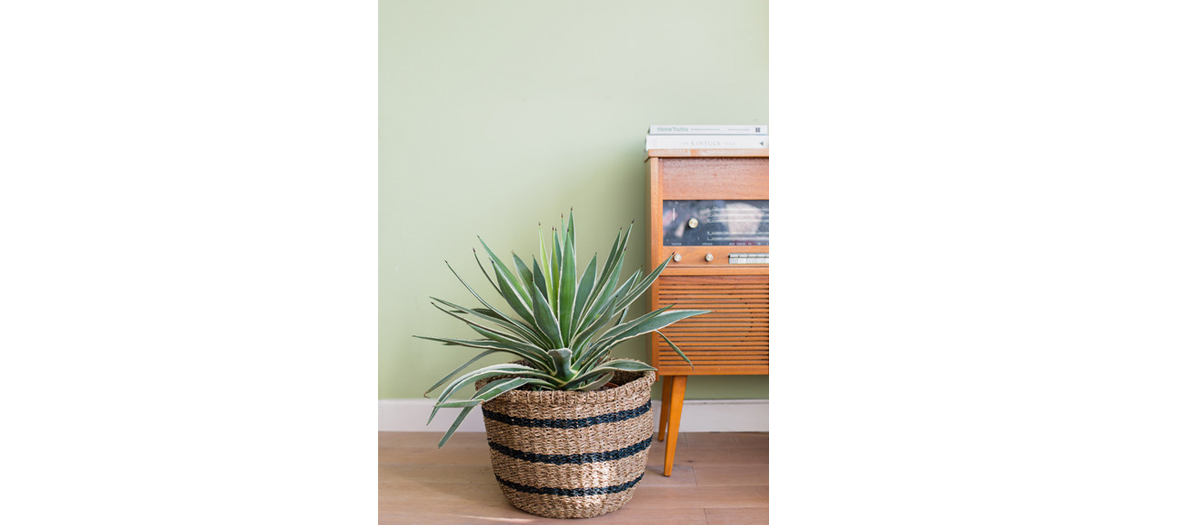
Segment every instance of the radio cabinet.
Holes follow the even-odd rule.
[[[650,336],[651,361],[663,380],[658,439],[666,442],[664,476],[671,474],[688,375],[766,375],[769,371],[769,152],[765,149],[748,150],[649,150],[647,229],[649,234],[648,267],[652,269],[669,257],[674,258],[648,292],[651,310],[674,304],[677,309],[704,309],[712,312],[682,320],[661,331],[691,359],[694,366],[689,366],[664,340],[654,333]]]

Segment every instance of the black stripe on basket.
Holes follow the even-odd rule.
[[[631,481],[614,486],[604,487],[574,488],[576,489],[547,487],[533,487],[512,482],[504,479],[497,475],[496,478],[499,483],[516,491],[536,494],[575,497],[579,497],[610,494],[621,492],[626,490],[632,487],[642,479],[643,472],[638,477]]]
[[[617,460],[631,456],[646,450],[651,444],[650,437],[638,443],[618,450],[567,455],[553,454],[537,454],[518,450],[493,442],[489,440],[489,446],[500,453],[513,458],[536,463],[545,463],[561,465],[570,464],[582,464]]]
[[[483,411],[486,418],[496,421],[516,426],[527,427],[556,428],[563,429],[582,428],[605,423],[612,423],[631,419],[647,413],[651,407],[651,400],[642,406],[609,414],[577,419],[535,419],[510,416],[492,411],[484,407]]]

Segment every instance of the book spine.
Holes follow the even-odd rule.
[[[768,137],[761,135],[647,135],[646,140],[646,149],[706,149],[710,148],[723,149],[757,149],[769,147]]]
[[[764,135],[768,134],[768,126],[764,125],[650,125],[649,134],[658,135],[673,135],[677,134],[690,135]]]

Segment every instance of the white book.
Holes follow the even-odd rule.
[[[760,149],[769,147],[768,136],[764,135],[647,135],[646,140],[646,150],[659,149]]]
[[[764,125],[650,125],[649,134],[656,135],[681,134],[688,135],[728,135],[732,134],[739,135],[768,135],[768,126]]]

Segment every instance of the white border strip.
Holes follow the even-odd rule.
[[[681,432],[769,432],[769,400],[685,400],[679,428]],[[430,431],[445,432],[460,409],[441,409],[430,426],[426,424],[434,403],[433,399],[379,399],[378,414],[378,431]],[[460,425],[458,432],[484,432],[483,420],[478,411],[473,411]],[[661,401],[653,400],[653,421],[657,423]]]

